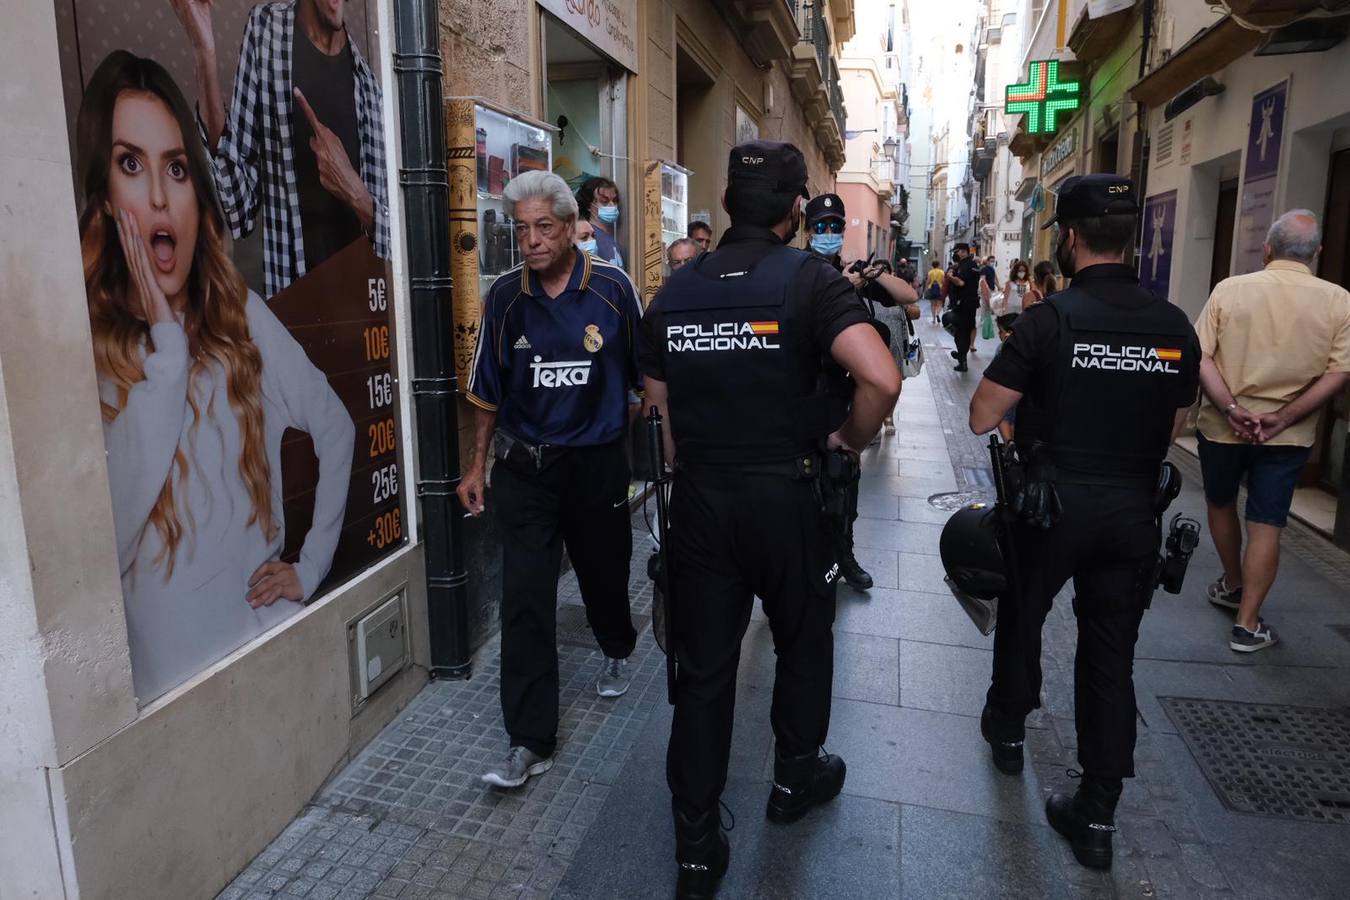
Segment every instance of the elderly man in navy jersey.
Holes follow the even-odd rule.
[[[591,629],[605,657],[595,688],[601,697],[618,697],[628,689],[627,659],[636,644],[628,593],[631,534],[627,504],[630,475],[623,445],[630,392],[640,385],[635,351],[642,306],[626,273],[576,249],[572,241],[579,208],[565,181],[553,173],[532,170],[513,179],[505,189],[525,263],[497,278],[486,296],[467,399],[474,405],[473,457],[457,492],[468,513],[479,516],[485,508],[485,465],[490,443],[494,459],[491,497],[503,536],[503,594],[501,610],[501,701],[510,748],[503,762],[482,775],[484,783],[515,788],[551,768],[559,716],[559,673],[555,640],[557,584],[564,545],[576,572]]]

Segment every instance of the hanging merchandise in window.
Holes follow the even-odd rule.
[[[374,1],[166,0],[164,14],[128,20],[115,4],[78,0],[57,3],[80,235],[135,691],[145,704],[289,617],[406,541],[394,335],[389,191]]]

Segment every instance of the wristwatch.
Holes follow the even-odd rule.
[[[1226,416],[1230,416],[1233,412],[1238,406],[1237,400],[1234,400],[1225,407],[1225,412]]]

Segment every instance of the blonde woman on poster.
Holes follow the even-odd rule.
[[[78,177],[84,205],[80,221],[81,247],[99,385],[135,688],[142,702],[152,699],[299,610],[329,570],[343,521],[354,445],[353,421],[325,378],[259,297],[249,291],[224,249],[222,220],[212,198],[211,173],[187,102],[167,71],[151,60],[116,50],[98,67],[87,86],[77,124]],[[287,427],[310,433],[319,459],[313,521],[295,565],[282,561],[281,440]]]

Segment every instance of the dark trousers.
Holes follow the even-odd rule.
[[[570,449],[541,471],[512,468],[498,459],[492,473],[492,497],[503,538],[503,594],[501,612],[501,699],[504,721],[512,746],[523,746],[540,755],[551,755],[555,747],[559,715],[559,676],[556,637],[557,585],[564,545],[577,576],[589,625],[606,657],[627,658],[635,647],[636,633],[631,621],[628,589],[632,538],[628,508],[629,470],[621,443],[611,445]]]
[[[1003,599],[995,634],[992,683],[987,698],[1003,740],[1022,739],[1024,718],[1041,703],[1041,631],[1056,594],[1071,577],[1074,584],[1078,636],[1074,674],[1075,709],[1079,762],[1085,775],[1103,778],[1132,777],[1136,727],[1136,707],[1132,675],[1134,650],[1142,615],[1152,596],[1152,572],[1161,540],[1150,493],[1136,489],[1062,484],[1057,487],[1065,510],[1061,521],[1049,531],[1018,528],[1016,534],[1020,596]]]
[[[973,309],[968,310],[963,307],[955,307],[953,315],[953,327],[958,363],[965,366],[972,341],[973,333],[976,326],[976,316]]]
[[[836,568],[813,485],[778,476],[679,472],[672,490],[671,535],[676,644],[680,668],[666,770],[675,808],[693,817],[714,808],[725,785],[731,742],[740,651],[755,596],[761,597],[776,650],[776,671],[770,718],[779,753],[794,756],[814,752],[826,739],[830,713]]]

